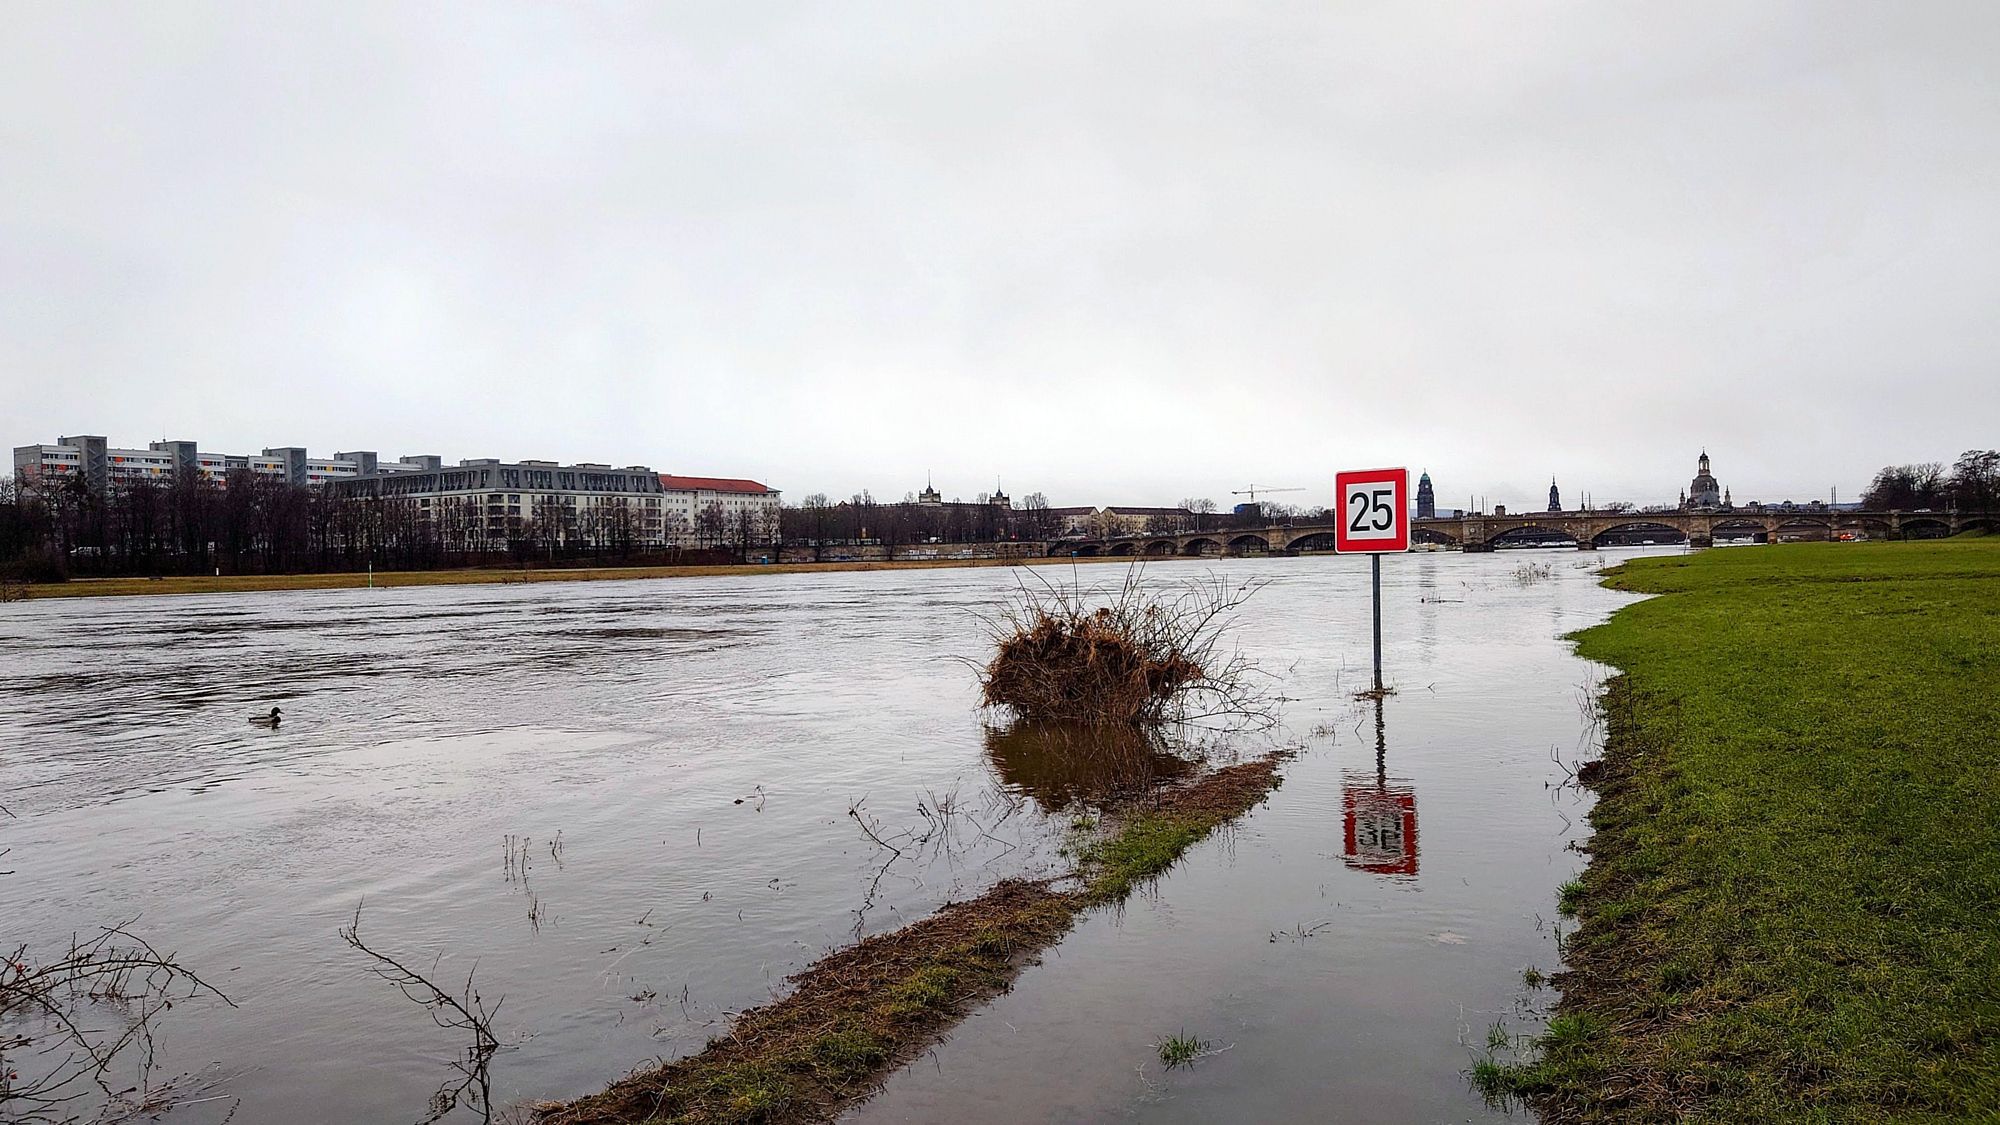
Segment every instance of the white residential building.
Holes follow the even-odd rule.
[[[670,536],[676,546],[712,546],[724,543],[765,543],[775,540],[779,532],[781,492],[748,479],[683,476],[660,474]]]
[[[534,541],[557,545],[589,544],[655,548],[671,542],[659,474],[645,466],[614,467],[588,462],[565,466],[552,461],[504,462],[491,458],[463,460],[456,466],[431,465],[332,481],[338,494],[408,501],[421,517],[436,524],[447,544],[459,549],[485,549],[515,541]]]

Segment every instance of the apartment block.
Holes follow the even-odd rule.
[[[507,462],[492,458],[463,460],[450,468],[436,462],[332,480],[337,494],[405,501],[439,528],[446,542],[461,548],[483,549],[519,540],[533,540],[553,545],[606,544],[661,546],[671,542],[660,474],[645,466],[619,468],[597,463],[563,464],[542,460]]]
[[[19,481],[41,483],[82,477],[93,491],[102,492],[113,485],[145,480],[166,484],[182,469],[196,471],[218,483],[238,469],[293,484],[311,485],[363,475],[363,464],[369,473],[416,471],[427,458],[385,461],[372,452],[340,453],[331,458],[313,458],[304,447],[266,448],[257,456],[204,452],[192,441],[154,441],[144,449],[111,447],[104,436],[61,436],[54,443],[14,447],[13,472]]]

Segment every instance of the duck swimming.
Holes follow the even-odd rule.
[[[249,718],[248,722],[253,725],[272,728],[277,728],[281,721],[281,709],[274,706],[268,715],[256,715]]]

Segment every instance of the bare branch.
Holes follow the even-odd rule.
[[[156,1082],[151,1021],[178,1001],[205,994],[235,1006],[220,990],[128,930],[129,923],[106,927],[90,938],[72,938],[68,951],[56,960],[37,964],[22,944],[0,963],[0,1026],[27,1029],[0,1034],[0,1118],[10,1121],[59,1123],[86,1120],[78,1111],[96,1098],[94,1121],[109,1122],[169,1109],[185,1076]]]
[[[442,1084],[429,1101],[427,1114],[417,1125],[432,1125],[464,1103],[490,1125],[494,1114],[488,1065],[501,1046],[490,1025],[505,997],[488,1010],[473,983],[476,964],[456,997],[395,958],[368,946],[361,937],[361,912],[365,902],[358,905],[351,923],[338,932],[345,942],[374,960],[368,971],[397,987],[405,997],[425,1008],[439,1028],[467,1031],[473,1037],[462,1058],[451,1065],[459,1077]]]

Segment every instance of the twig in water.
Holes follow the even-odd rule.
[[[65,956],[37,965],[23,944],[0,962],[0,1066],[0,1120],[65,1122],[82,1119],[72,1112],[94,1087],[101,1096],[96,1120],[123,1120],[140,1113],[162,1113],[177,1103],[186,1075],[155,1083],[152,1018],[179,1001],[205,993],[236,1007],[223,992],[128,930],[130,922],[101,929],[92,939],[73,939]],[[136,1046],[136,1083],[126,1079],[119,1057]],[[89,1014],[117,1009],[119,1018],[108,1023]],[[22,1079],[21,1067],[29,1067],[29,1077]]]
[[[396,959],[365,945],[360,932],[362,905],[358,904],[352,922],[338,932],[345,942],[374,960],[368,971],[396,986],[406,997],[427,1009],[438,1027],[469,1032],[473,1038],[462,1059],[452,1063],[460,1078],[442,1084],[429,1100],[427,1114],[417,1125],[434,1125],[462,1103],[481,1115],[481,1121],[490,1125],[494,1116],[488,1064],[501,1047],[490,1026],[505,997],[488,1010],[474,985],[473,970],[468,972],[461,994],[454,997]]]

